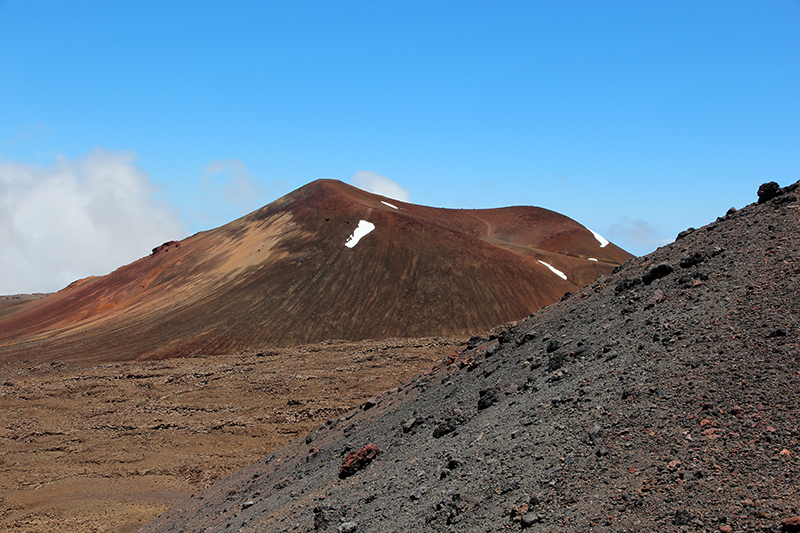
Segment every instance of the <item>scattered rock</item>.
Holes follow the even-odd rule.
[[[339,525],[338,530],[339,533],[355,533],[358,529],[357,524],[351,521],[349,522],[345,522]]]
[[[691,523],[694,517],[687,510],[683,509],[678,509],[675,513],[673,521],[676,525],[687,525]]]
[[[458,422],[456,417],[449,417],[443,421],[434,429],[433,436],[435,438],[439,438],[447,434],[454,432],[458,426]]]
[[[500,401],[501,397],[501,391],[496,387],[489,387],[484,389],[480,390],[479,395],[478,409],[481,410],[485,409],[495,404]]]
[[[696,251],[684,257],[680,260],[679,264],[681,268],[689,268],[705,261],[706,257],[705,253],[701,251]]]
[[[632,279],[626,279],[622,281],[615,286],[615,292],[622,292],[636,287],[637,286],[642,284],[642,278],[634,278]]]
[[[362,409],[365,411],[370,409],[373,407],[377,406],[380,401],[381,397],[381,395],[376,395],[367,400],[363,405],[362,403]]]
[[[645,305],[646,309],[653,307],[658,304],[663,302],[666,300],[666,296],[663,290],[657,287],[653,292],[653,294],[650,298]]]
[[[312,460],[317,456],[320,450],[320,449],[315,447],[310,449],[306,455],[306,462],[310,462]]]
[[[375,444],[368,444],[359,450],[349,453],[344,462],[339,472],[339,478],[342,479],[349,477],[365,467],[377,457],[382,452]]]
[[[526,332],[517,340],[518,345],[520,345],[520,346],[533,340],[537,337],[537,333],[533,330],[530,330]]]
[[[315,506],[312,512],[314,515],[314,530],[327,529],[331,524],[339,521],[339,516],[334,508],[326,505]]]
[[[526,528],[531,527],[536,524],[542,521],[539,515],[530,513],[521,517],[520,524],[522,528]]]
[[[408,433],[416,426],[417,422],[417,418],[413,418],[406,420],[402,425],[402,429],[403,433]]]
[[[797,202],[797,195],[783,194],[771,200],[774,207],[780,207],[790,203]]]
[[[482,335],[474,335],[467,341],[467,349],[473,349],[478,346],[482,344],[487,344],[490,340],[488,336]]]
[[[410,501],[415,501],[420,500],[427,490],[426,487],[422,486],[414,490],[409,496]]]

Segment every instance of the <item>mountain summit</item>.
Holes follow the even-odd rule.
[[[0,306],[0,359],[24,358],[99,361],[164,358],[202,353],[221,354],[261,346],[290,346],[330,339],[359,340],[373,338],[463,335],[527,316],[630,259],[631,255],[569,218],[541,208],[524,206],[482,210],[459,210],[424,207],[371,194],[334,180],[317,180],[225,226],[158,246],[152,254],[104,276],[81,279],[59,292],[39,300]]]

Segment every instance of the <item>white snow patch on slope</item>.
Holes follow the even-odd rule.
[[[588,228],[587,228],[593,235],[600,244],[601,249],[602,248],[608,245],[609,241],[602,236],[596,232]]]
[[[589,261],[593,261],[595,262],[599,261],[595,258],[590,257],[591,258],[588,258]]]
[[[384,201],[381,201],[381,203],[391,208],[398,210],[399,208],[392,204]]]
[[[537,261],[551,270],[551,271],[560,277],[564,280],[567,280],[567,276],[562,272],[544,261],[539,260]]]
[[[375,229],[375,225],[374,224],[364,220],[360,220],[358,225],[354,232],[348,239],[345,244],[346,247],[351,248],[355,247],[359,243],[360,239]]]

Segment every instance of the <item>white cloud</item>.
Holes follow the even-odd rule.
[[[262,183],[255,179],[250,173],[246,165],[237,159],[227,159],[225,160],[214,160],[206,165],[206,171],[201,177],[193,208],[189,211],[190,225],[193,230],[206,229],[224,224],[264,205],[264,196],[285,190],[285,183],[280,181],[271,182],[268,192]]]
[[[645,255],[653,251],[658,247],[670,243],[671,239],[665,238],[659,228],[643,220],[631,220],[624,218],[612,225],[609,229],[607,233],[620,247],[636,255]]]
[[[409,191],[403,188],[397,183],[386,177],[369,170],[362,170],[353,175],[350,180],[351,185],[371,193],[405,202],[410,202],[410,198]]]
[[[74,160],[57,155],[55,164],[45,167],[0,160],[0,294],[56,291],[82,277],[105,274],[150,253],[152,248],[168,240],[184,238],[186,233],[175,211],[155,199],[156,188],[145,171],[135,165],[137,157],[133,152],[111,152],[98,147],[82,159]]]
[[[263,186],[253,178],[244,164],[237,159],[229,159],[227,160],[216,160],[206,164],[206,172],[202,178],[203,185],[206,189],[203,194],[209,193],[208,188],[213,193],[220,192],[226,202],[234,208],[247,209],[251,207],[254,200],[262,196],[264,192]],[[213,194],[217,200],[217,194]]]

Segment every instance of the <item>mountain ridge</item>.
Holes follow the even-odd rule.
[[[330,339],[357,340],[396,337],[452,336],[487,329],[493,324],[525,316],[632,257],[612,244],[604,246],[582,225],[551,211],[527,206],[484,210],[452,210],[419,206],[368,193],[334,180],[317,180],[239,219],[218,228],[155,247],[152,253],[105,276],[84,279],[40,300],[0,309],[0,360],[19,356],[22,351],[38,360],[55,359],[76,360],[83,357],[96,361],[165,358],[203,353],[222,354],[266,344],[290,346]],[[344,246],[362,219],[376,227],[352,248]],[[566,273],[562,280],[554,272]]]

